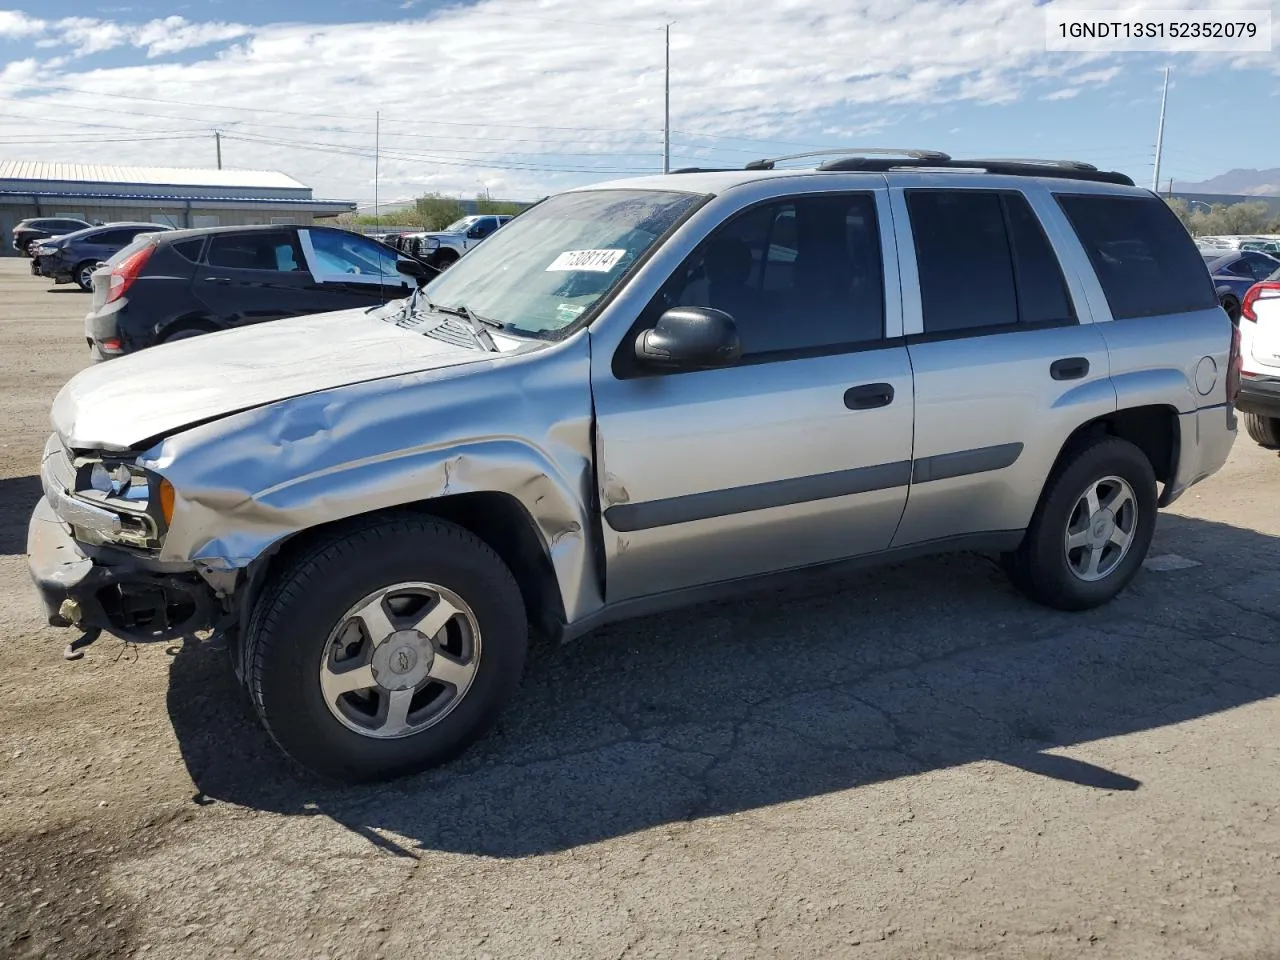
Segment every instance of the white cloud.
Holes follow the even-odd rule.
[[[5,10],[0,10],[0,39],[21,38],[39,34],[46,28],[44,21],[30,17],[21,11]]]
[[[193,23],[180,16],[172,16],[147,22],[129,38],[135,46],[144,47],[149,57],[155,57],[240,38],[250,33],[250,28],[243,25],[219,22]]]
[[[595,5],[584,20],[581,4],[568,0],[483,0],[395,22],[246,25],[172,17],[141,24],[72,18],[34,32],[20,20],[0,18],[0,31],[20,29],[81,54],[93,49],[135,50],[131,65],[107,69],[84,63],[47,71],[27,104],[31,133],[63,134],[59,146],[8,148],[53,159],[205,165],[213,161],[213,140],[72,145],[64,128],[40,127],[41,116],[71,116],[79,106],[105,127],[131,127],[144,133],[224,130],[223,155],[229,166],[282,168],[328,196],[372,197],[374,113],[382,111],[382,193],[394,197],[430,189],[537,196],[562,186],[615,172],[660,168],[663,106],[663,24],[673,12],[668,0]],[[1023,0],[912,0],[867,0],[857,5],[841,0],[683,0],[672,33],[673,163],[738,163],[769,152],[795,152],[800,146],[867,137],[890,128],[906,143],[923,110],[1075,97],[1083,85],[1104,85],[1117,77],[1120,60],[1102,55],[1045,54],[1043,9]],[[599,168],[595,175],[534,168]],[[60,93],[54,86],[92,92],[88,95]],[[217,45],[191,61],[190,50]],[[108,130],[95,128],[87,136],[108,137]]]

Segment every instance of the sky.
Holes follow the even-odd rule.
[[[176,166],[215,166],[215,130],[221,132],[224,167],[282,170],[314,188],[316,197],[361,201],[400,202],[428,192],[531,200],[569,186],[662,170],[665,23],[671,24],[671,166],[739,166],[753,159],[841,145],[939,149],[957,156],[1069,158],[1124,172],[1150,185],[1164,67],[1172,67],[1161,179],[1202,180],[1236,167],[1280,168],[1280,48],[1257,54],[1046,53],[1043,5],[1033,0],[620,0],[600,5],[561,0],[205,0],[199,4],[158,0],[78,0],[71,18],[66,4],[10,0],[0,11],[0,158]],[[1160,0],[1131,9],[1270,9],[1280,45],[1280,0]],[[1080,0],[1072,8],[1117,8],[1125,0]]]

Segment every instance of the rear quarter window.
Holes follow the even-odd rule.
[[[1058,201],[1084,247],[1102,287],[1114,319],[1123,319],[1176,314],[1217,307],[1217,297],[1204,260],[1181,222],[1161,199],[1150,197],[1059,194]]]

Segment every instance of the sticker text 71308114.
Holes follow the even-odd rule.
[[[625,253],[623,249],[587,249],[566,251],[560,254],[546,268],[546,272],[573,271],[608,272],[613,268]]]

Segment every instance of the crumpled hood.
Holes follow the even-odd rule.
[[[360,309],[285,319],[164,344],[97,364],[77,374],[59,392],[52,407],[52,424],[66,445],[74,449],[126,450],[190,425],[295,396],[371,380],[493,358],[496,354],[474,347],[453,345],[382,318],[399,312],[399,303],[370,312]],[[499,347],[515,346],[515,342],[497,338]]]

